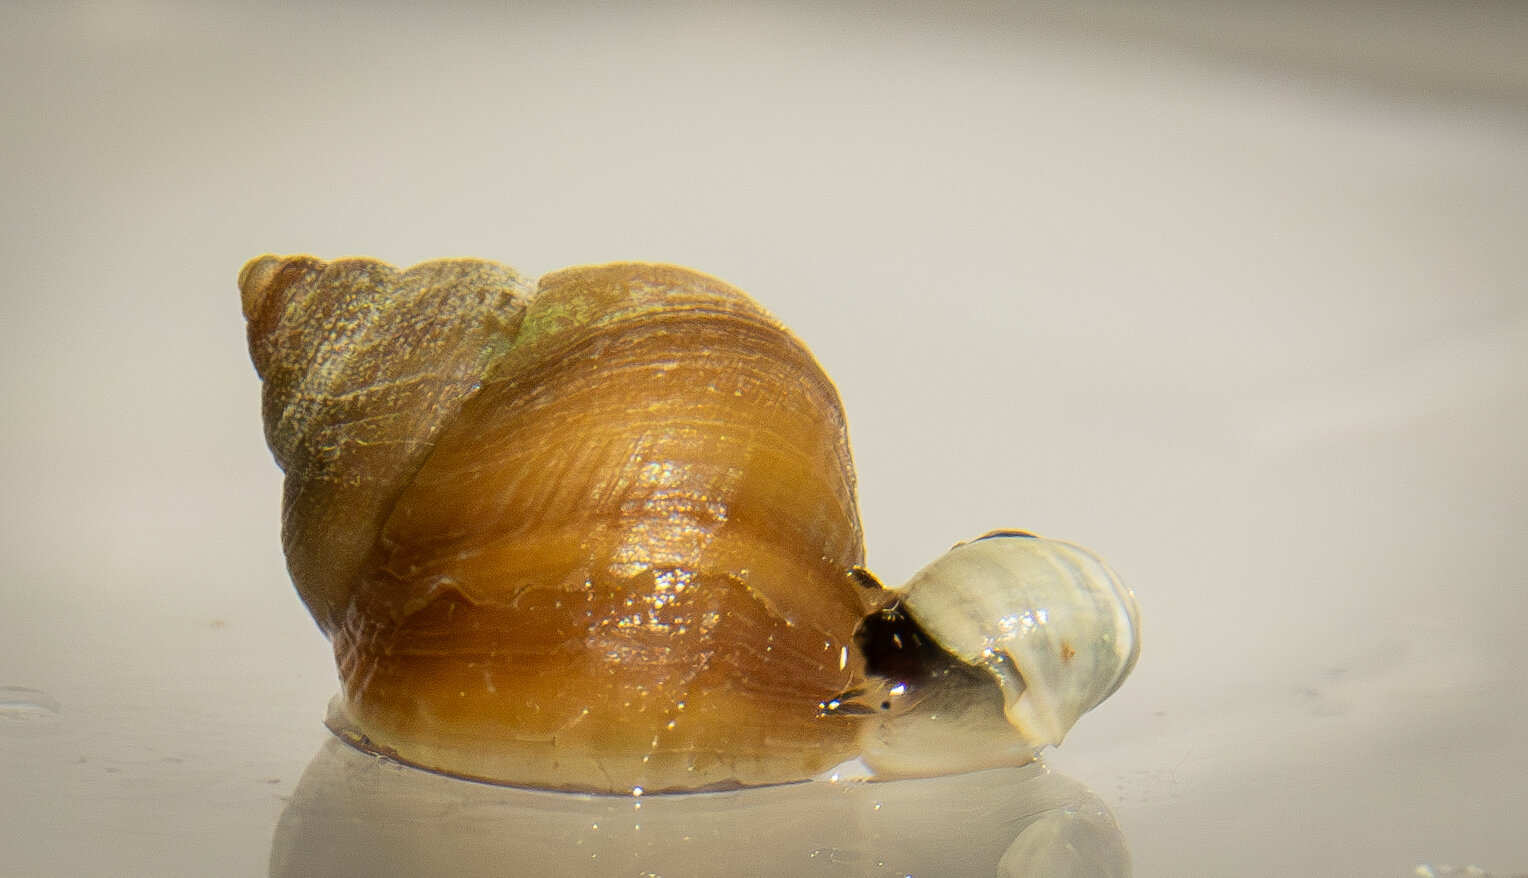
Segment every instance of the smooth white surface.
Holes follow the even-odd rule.
[[[690,264],[749,290],[805,338],[838,383],[850,413],[872,569],[897,582],[957,541],[997,527],[1020,527],[1096,548],[1141,596],[1146,642],[1136,676],[1071,734],[1050,765],[1096,792],[1118,817],[1139,875],[1406,876],[1425,863],[1528,874],[1528,644],[1528,245],[1528,15],[1520,4],[1363,4],[1022,6],[672,4],[646,8],[471,4],[376,8],[115,2],[7,6],[0,34],[0,552],[0,686],[36,690],[41,707],[0,706],[0,875],[264,875],[281,811],[327,732],[318,724],[334,684],[331,657],[286,581],[277,540],[279,477],[264,450],[234,281],[242,262],[264,251],[375,255],[402,264],[447,254],[498,258],[531,273],[628,257]]]

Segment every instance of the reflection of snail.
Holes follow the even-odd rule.
[[[252,355],[263,381],[266,436],[285,473],[283,540],[297,590],[335,647],[344,690],[331,723],[354,742],[445,773],[533,786],[620,791],[768,784],[810,777],[860,753],[878,773],[926,773],[1025,760],[1116,687],[1135,660],[1135,601],[1096,559],[1065,543],[1005,537],[966,543],[921,572],[904,590],[882,590],[860,566],[864,554],[844,421],[836,391],[802,344],[742,292],[685,268],[621,263],[548,274],[533,292],[513,270],[480,260],[438,260],[403,271],[371,260],[265,256],[248,263],[239,278]]]
[[[288,799],[272,838],[269,878],[415,878],[426,875],[478,878],[514,876],[657,876],[777,875],[842,878],[852,876],[1122,878],[1131,874],[1131,853],[1113,813],[1094,791],[1036,761],[1024,766],[880,783],[802,783],[689,795],[626,797],[578,795],[463,782],[374,758],[332,739],[319,748]]]

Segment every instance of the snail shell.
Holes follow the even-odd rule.
[[[868,644],[878,674],[891,665],[895,694],[908,696],[866,736],[866,762],[884,774],[919,774],[1014,762],[1047,746],[1058,746],[1076,721],[1119,688],[1139,657],[1140,614],[1135,596],[1100,558],[1080,546],[1016,531],[996,531],[957,546],[922,569],[898,590],[898,604],[881,612],[899,648],[910,642],[917,655],[901,659],[901,667]]]
[[[262,380],[266,437],[284,473],[283,542],[296,590],[333,644],[342,684],[329,725],[356,745],[443,773],[521,785],[611,792],[716,788],[804,780],[857,755],[880,775],[933,774],[1027,761],[1119,686],[1139,655],[1135,598],[1098,558],[1071,544],[1001,531],[955,548],[898,589],[884,589],[867,573],[844,417],[836,390],[802,344],[741,291],[688,269],[635,262],[564,270],[530,285],[510,268],[479,260],[438,260],[402,271],[374,260],[263,256],[246,265],[239,280],[252,357]]]
[[[296,589],[334,646],[343,686],[333,724],[365,746],[444,773],[531,786],[608,791],[688,789],[770,783],[810,777],[857,752],[857,722],[822,711],[824,701],[865,682],[864,661],[853,645],[854,629],[884,596],[855,584],[863,546],[844,418],[836,391],[802,344],[742,292],[712,278],[671,265],[619,264],[556,271],[531,287],[510,268],[475,260],[442,260],[402,271],[372,260],[265,256],[248,263],[239,278],[252,355],[263,380],[266,436],[285,474],[283,540]]]

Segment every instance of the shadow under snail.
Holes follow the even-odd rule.
[[[857,758],[877,777],[936,774],[1027,761],[1118,687],[1138,657],[1136,599],[1098,558],[1071,544],[1003,530],[955,547],[899,588],[884,588],[867,572],[845,421],[837,391],[802,343],[745,294],[707,275],[669,265],[626,263],[558,270],[533,285],[505,265],[470,259],[431,260],[403,271],[371,259],[261,256],[244,266],[239,282],[251,353],[262,380],[266,439],[285,474],[282,535],[289,569],[300,596],[334,647],[342,685],[328,723],[351,743],[444,774],[527,787],[610,792],[716,789],[806,780]]]

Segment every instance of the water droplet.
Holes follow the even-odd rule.
[[[0,686],[0,734],[11,736],[27,736],[50,733],[56,729],[60,721],[60,705],[54,698],[40,690],[24,687]]]

